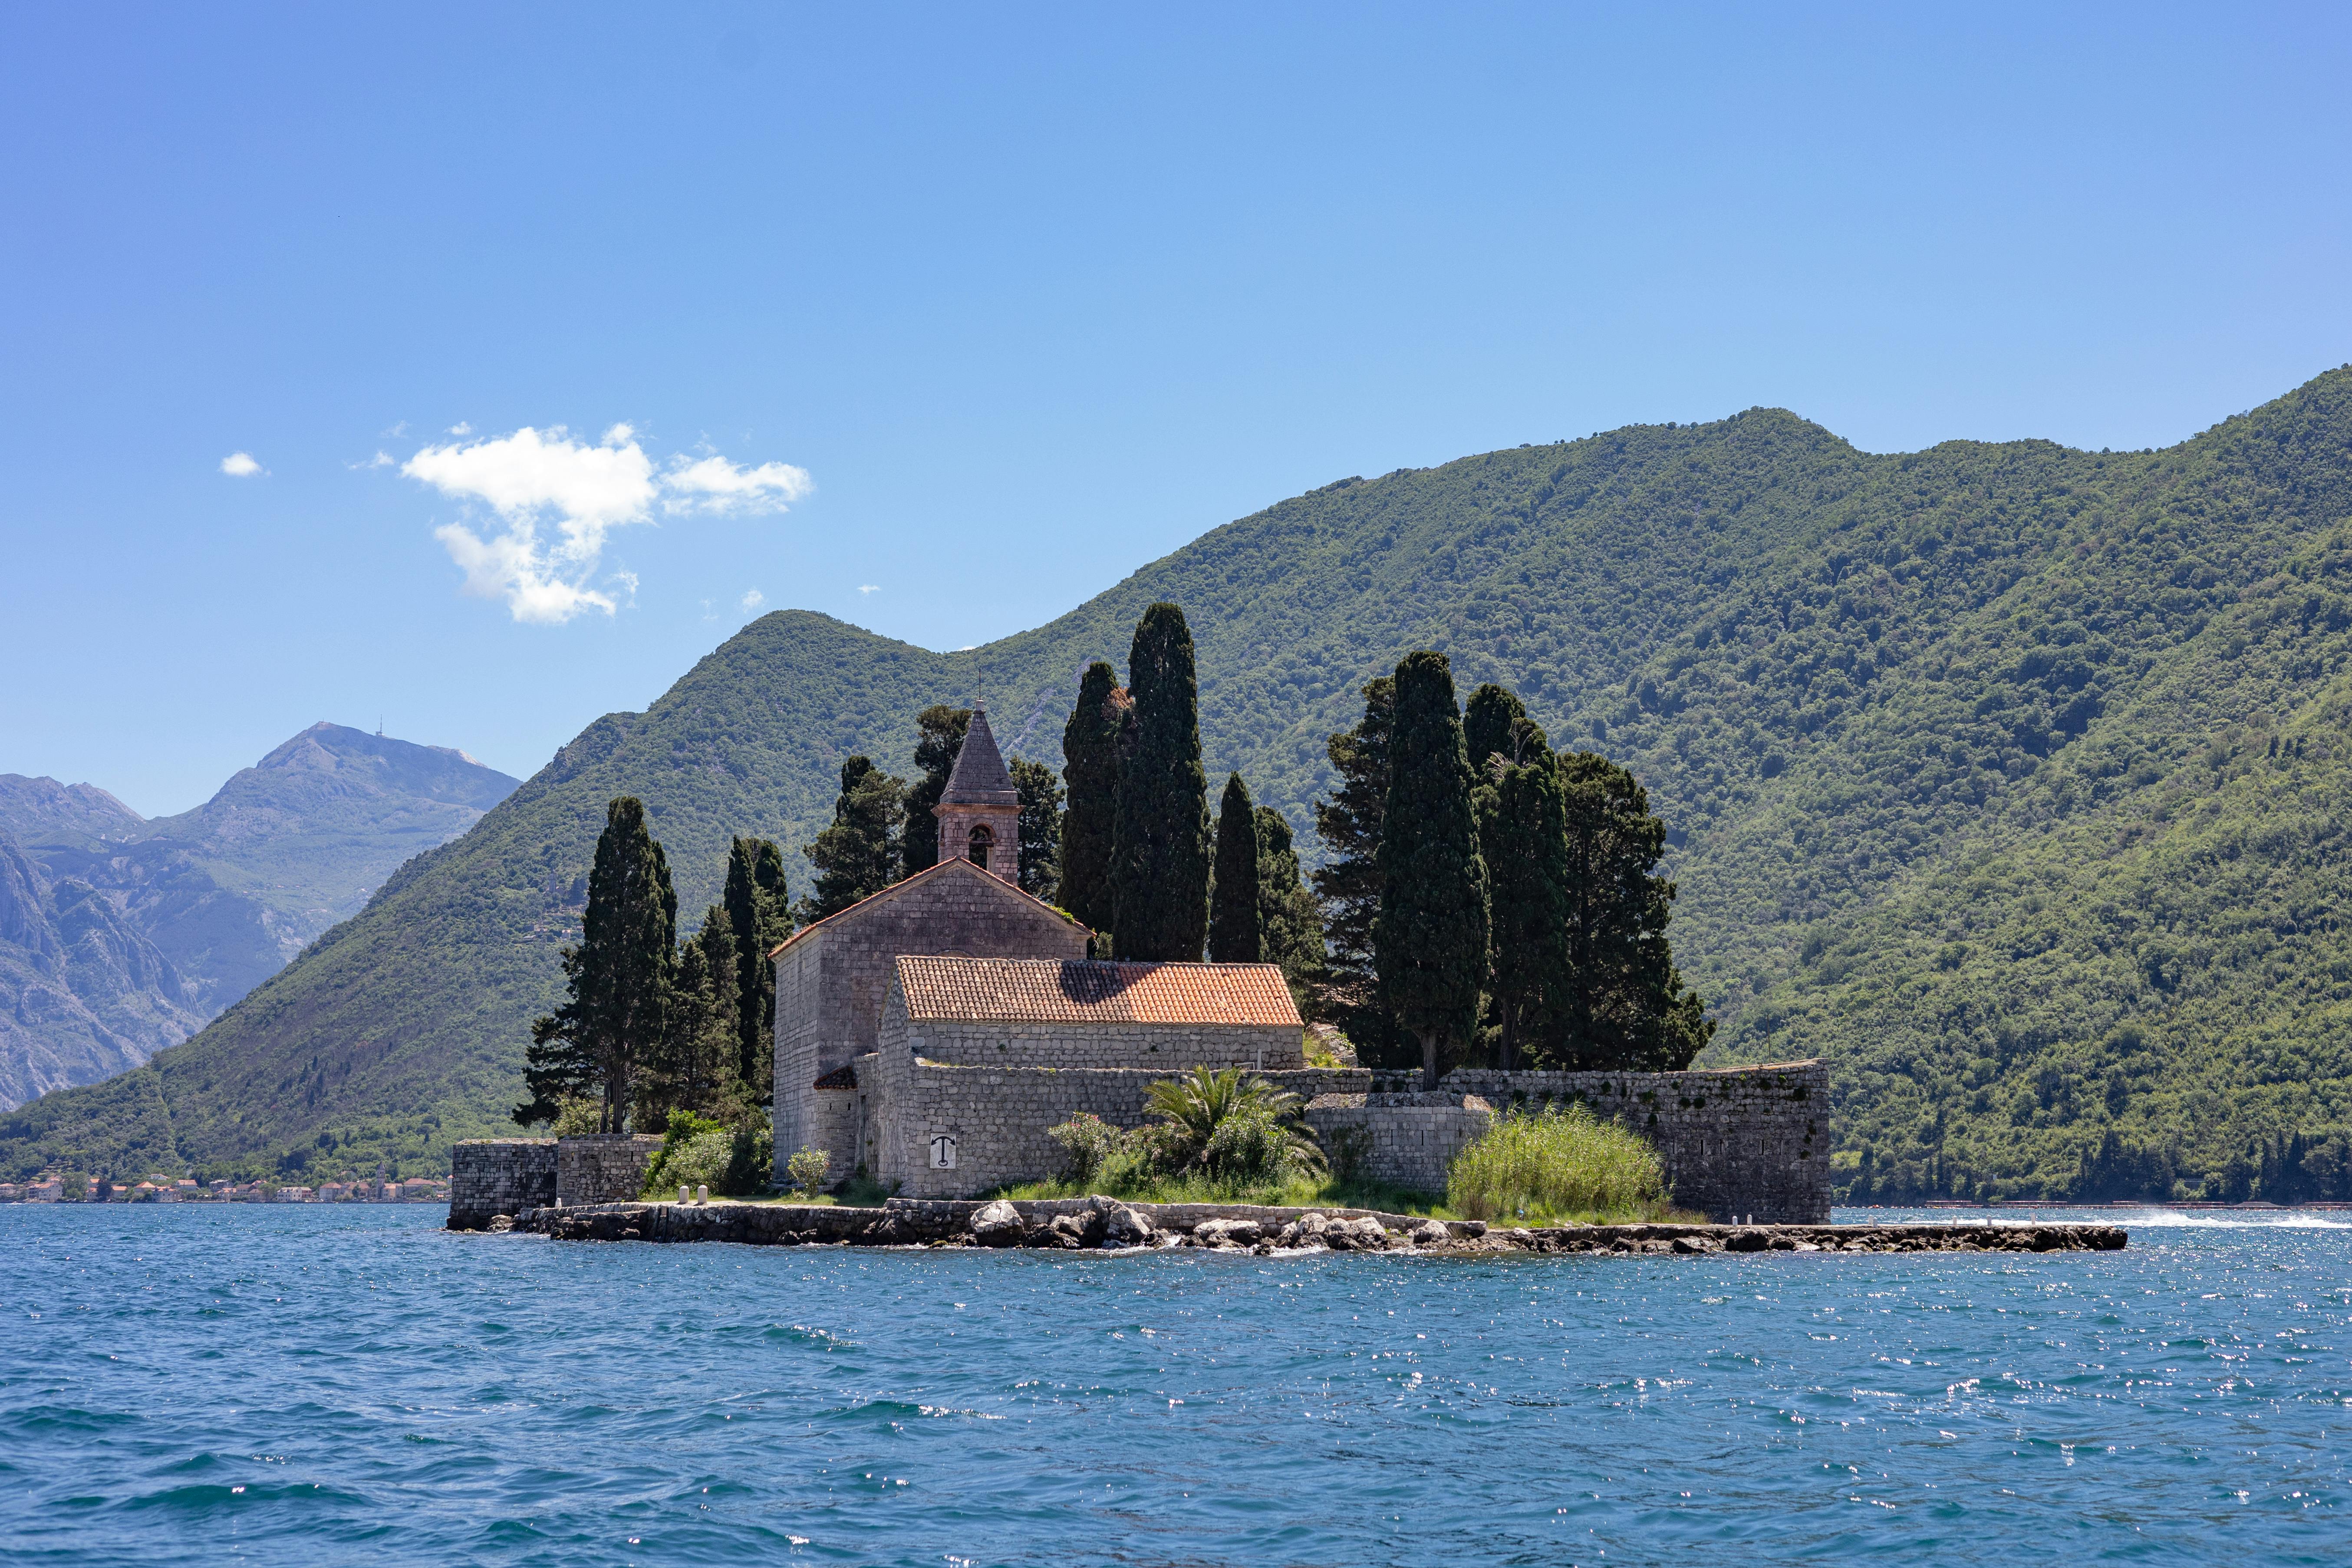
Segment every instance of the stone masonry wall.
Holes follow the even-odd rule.
[[[782,1149],[816,1143],[813,1084],[818,1077],[877,1048],[885,994],[898,954],[1082,960],[1088,936],[1081,927],[966,861],[955,860],[807,931],[776,955],[775,1100],[776,1145]],[[828,1149],[842,1170],[856,1164],[855,1148]]]
[[[924,1058],[952,1065],[976,1067],[1135,1068],[1174,1074],[1197,1064],[1271,1071],[1297,1070],[1306,1065],[1297,1026],[1194,1024],[983,1022],[908,1019],[903,992],[894,984],[888,992],[879,1050],[909,1049]]]
[[[1490,1106],[1477,1096],[1433,1092],[1326,1094],[1310,1102],[1304,1116],[1338,1174],[1348,1167],[1359,1177],[1425,1193],[1444,1192],[1451,1163],[1463,1147],[1485,1133],[1494,1119]]]
[[[631,1200],[642,1194],[646,1173],[664,1140],[653,1135],[597,1134],[565,1138],[556,1141],[556,1200],[565,1206]]]
[[[511,1215],[554,1203],[557,1184],[557,1150],[554,1139],[457,1141],[453,1146],[449,1229],[479,1229],[495,1215]]]
[[[1829,1076],[1825,1062],[1811,1061],[1685,1073],[1536,1072],[1456,1069],[1441,1081],[1444,1092],[1479,1096],[1499,1110],[1581,1101],[1595,1114],[1642,1132],[1657,1148],[1675,1202],[1719,1221],[1753,1215],[1757,1223],[1822,1224],[1830,1218]]]
[[[909,1052],[884,1050],[877,1058],[879,1095],[872,1132],[880,1179],[899,1182],[899,1195],[923,1198],[971,1196],[1008,1184],[1049,1179],[1063,1171],[1066,1155],[1045,1131],[1083,1110],[1127,1129],[1144,1124],[1150,1085],[1175,1075],[1171,1070],[961,1068],[914,1060]],[[1362,1093],[1370,1088],[1370,1074],[1362,1069],[1314,1069],[1265,1073],[1268,1083],[1308,1100],[1330,1093]],[[932,1140],[943,1135],[955,1140],[955,1167],[937,1170],[929,1163]]]

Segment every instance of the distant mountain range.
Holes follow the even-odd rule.
[[[2352,369],[2160,451],[2087,452],[2030,440],[1873,456],[1790,413],[1761,409],[1706,425],[1643,426],[1329,485],[1213,531],[1046,626],[968,652],[936,654],[802,611],[765,616],[705,658],[646,711],[603,717],[461,837],[406,863],[366,905],[188,1041],[105,1083],[51,1095],[0,1120],[0,1168],[299,1170],[316,1156],[440,1169],[450,1139],[501,1130],[532,1016],[554,1001],[605,801],[625,790],[647,800],[689,924],[717,894],[730,835],[755,832],[797,847],[826,820],[843,756],[862,750],[904,773],[924,704],[987,697],[1005,751],[1050,762],[1084,661],[1123,658],[1139,610],[1162,597],[1185,605],[1199,647],[1205,760],[1289,815],[1311,854],[1310,799],[1328,783],[1322,742],[1360,714],[1359,687],[1419,646],[1449,650],[1462,691],[1490,679],[1515,687],[1557,743],[1593,747],[1634,770],[1671,828],[1677,958],[1722,1023],[1709,1062],[1822,1055],[1833,1063],[1838,1182],[1874,1194],[2131,1193],[2243,1174],[2254,1140],[2352,1129]]]
[[[185,1037],[278,971],[332,924],[357,912],[402,861],[461,834],[518,784],[453,749],[422,746],[320,722],[232,777],[207,804],[177,816],[147,820],[95,785],[0,773],[0,1108],[130,1069]]]

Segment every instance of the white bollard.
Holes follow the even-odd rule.
[[[682,1205],[688,1202],[688,1189],[687,1185],[679,1184],[677,1202]]]
[[[698,1204],[707,1203],[709,1198],[709,1192],[707,1184],[697,1186],[696,1193],[696,1200]]]

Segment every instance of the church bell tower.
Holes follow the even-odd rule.
[[[941,860],[961,857],[1017,887],[1019,796],[991,731],[983,700],[975,700],[971,723],[940,803],[932,809],[939,825],[939,854]]]

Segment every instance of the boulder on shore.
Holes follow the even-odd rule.
[[[1024,1226],[1020,1215],[1010,1201],[997,1200],[982,1205],[971,1215],[969,1228],[973,1237],[983,1247],[1010,1247],[1019,1245],[1024,1237]]]

